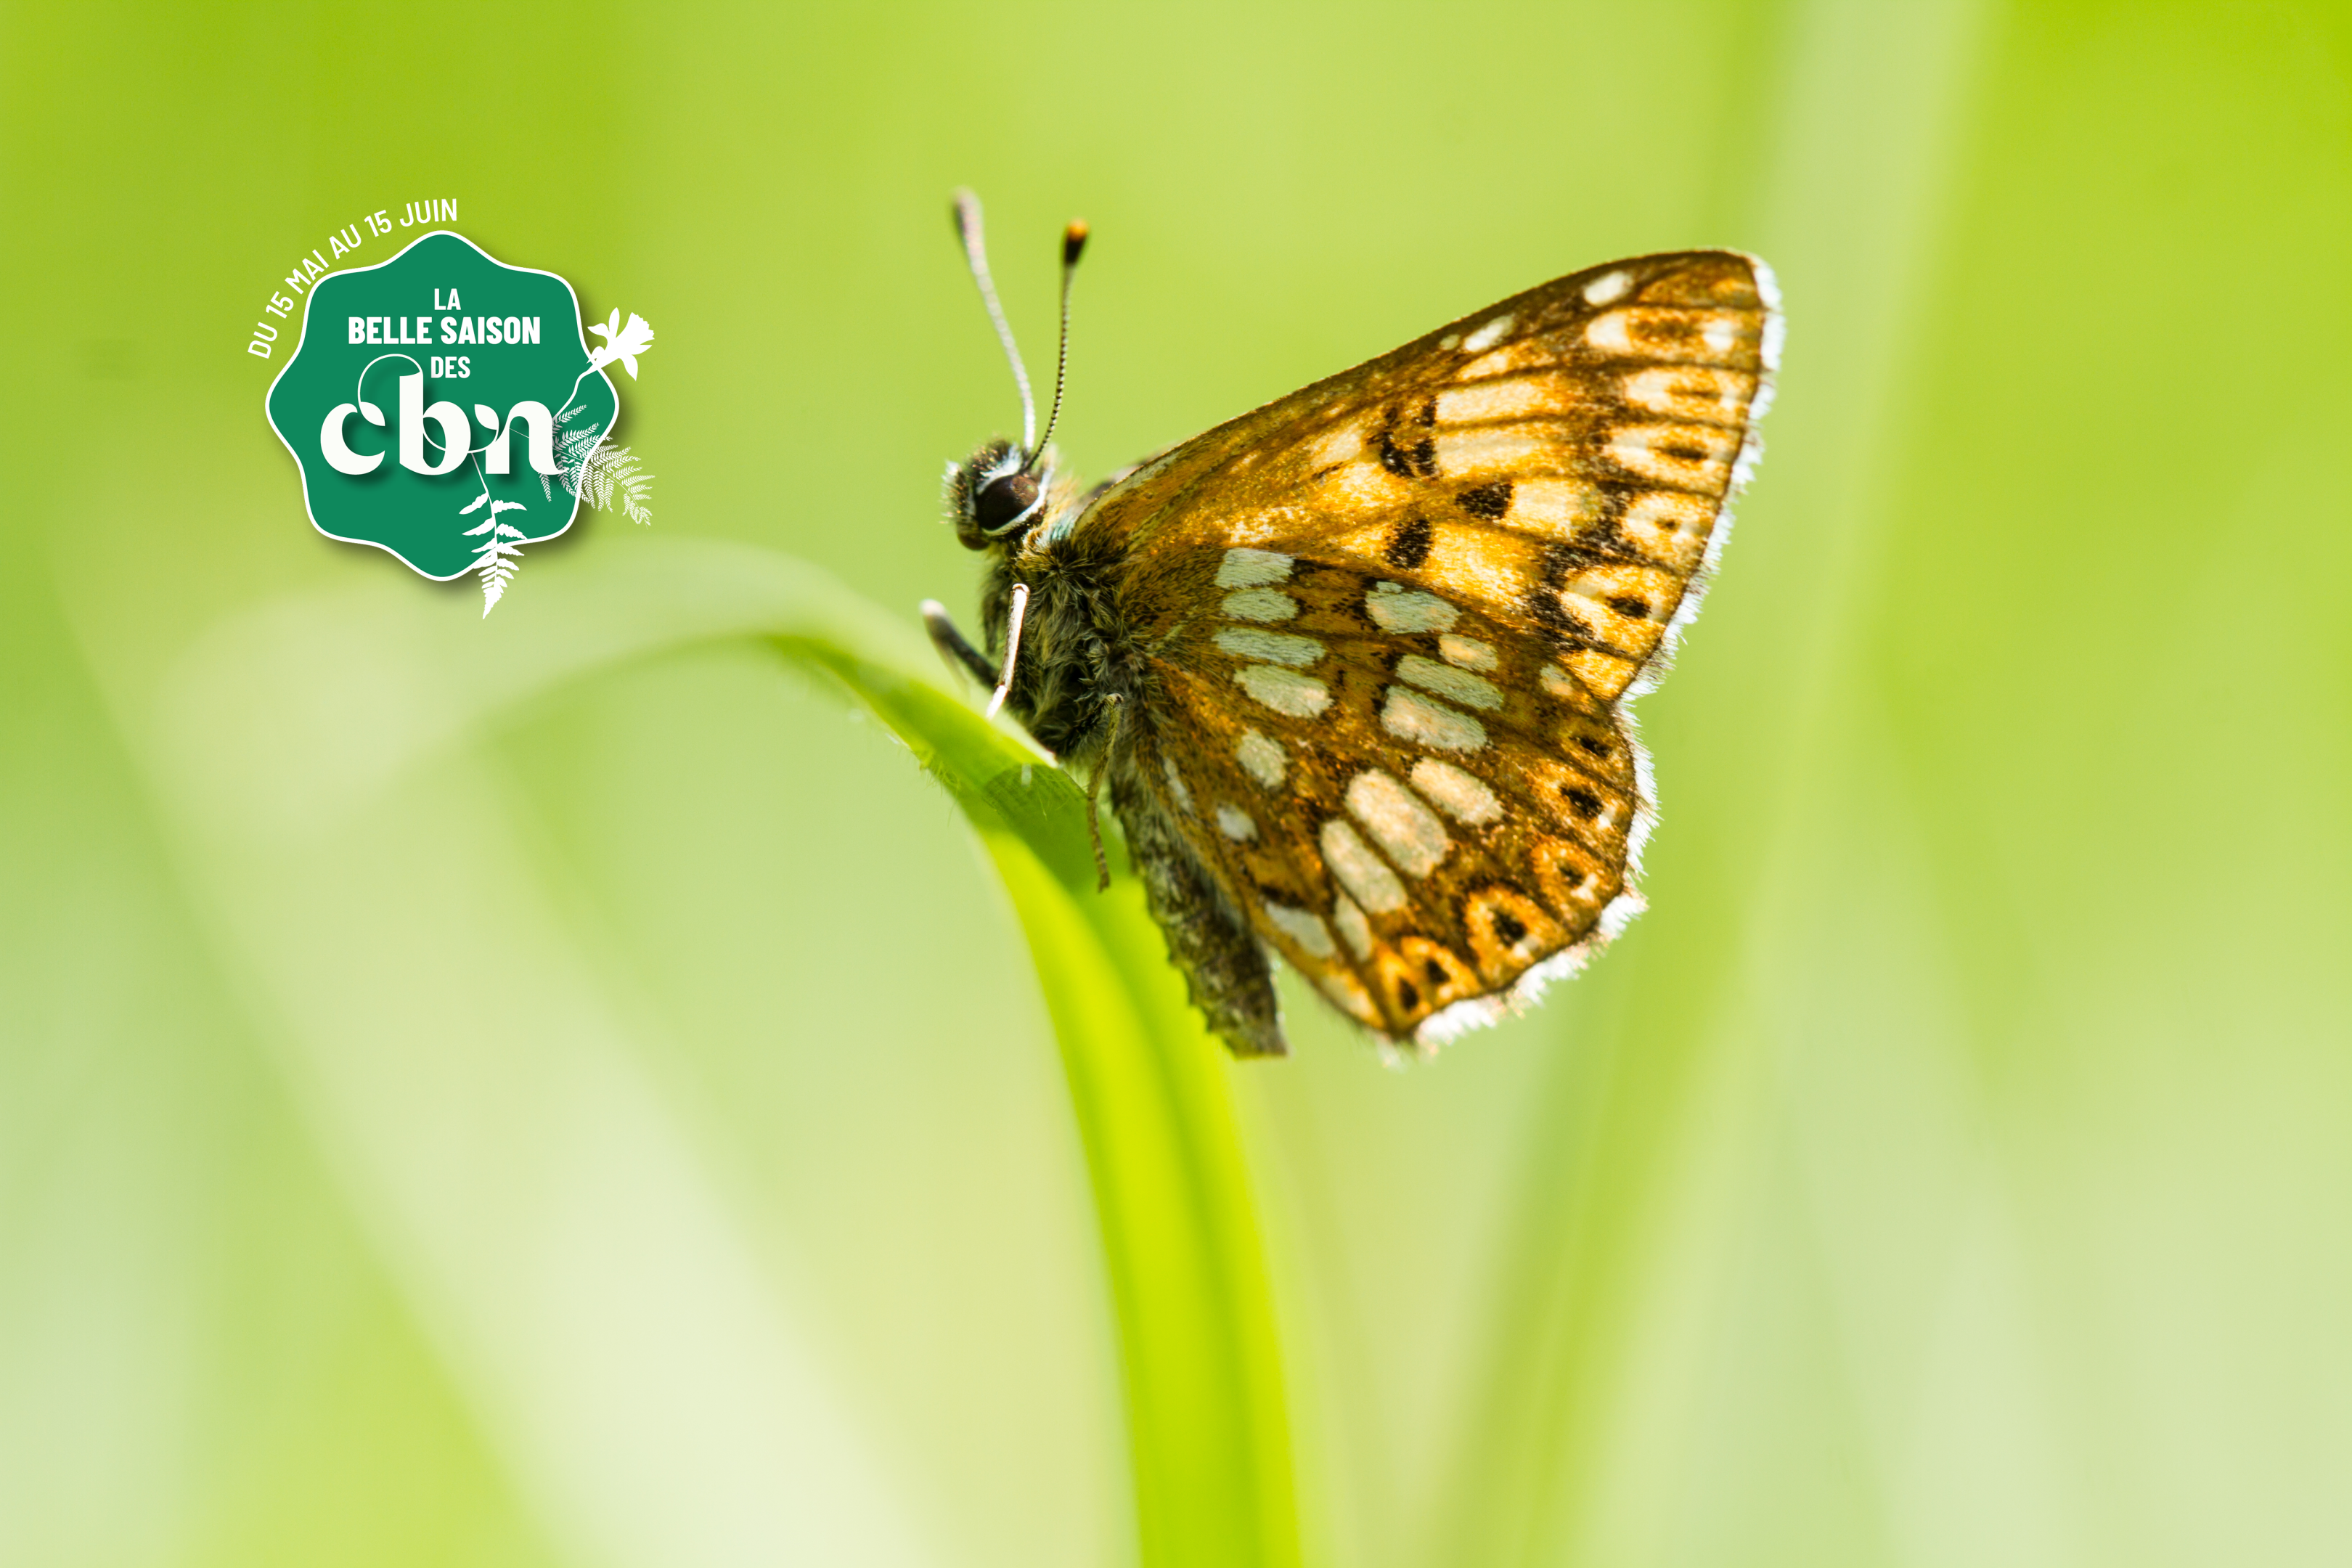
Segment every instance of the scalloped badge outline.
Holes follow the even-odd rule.
[[[620,388],[604,368],[618,359],[635,379],[635,357],[645,353],[655,334],[642,318],[631,312],[625,329],[617,309],[608,323],[586,323],[577,292],[563,276],[551,270],[503,262],[460,231],[445,226],[421,233],[383,261],[331,270],[316,278],[304,292],[303,325],[292,351],[264,390],[264,419],[295,464],[306,514],[318,534],[333,541],[375,547],[429,581],[448,582],[477,574],[484,579],[484,616],[496,605],[520,560],[520,543],[547,543],[571,531],[583,505],[599,509],[617,503],[635,522],[651,521],[646,502],[652,475],[643,472],[632,452],[605,439],[620,422]],[[512,503],[493,503],[490,517],[465,534],[487,534],[474,562],[445,574],[430,572],[385,540],[339,532],[322,521],[314,504],[311,464],[279,425],[270,407],[281,383],[300,363],[310,337],[319,290],[331,280],[394,268],[420,245],[444,238],[456,240],[488,266],[505,273],[549,279],[564,289],[574,341],[588,365],[574,384],[573,395],[592,374],[604,387],[614,413],[591,442],[574,438],[565,443],[561,475],[552,477],[551,490],[566,494],[571,504],[561,524],[549,531],[527,535],[499,519]],[[486,481],[482,496],[457,515],[468,514],[491,499]],[[606,338],[604,346],[591,349],[586,337],[591,330]]]

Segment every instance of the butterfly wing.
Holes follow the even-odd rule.
[[[1388,1036],[1429,1038],[1486,1017],[1575,962],[1641,907],[1633,883],[1648,813],[1646,769],[1622,704],[1661,664],[1723,539],[1726,504],[1759,452],[1752,427],[1769,398],[1780,329],[1769,270],[1736,252],[1690,252],[1625,260],[1551,282],[1245,416],[1154,459],[1099,496],[1070,527],[1077,542],[1118,555],[1119,615],[1148,656],[1149,691],[1132,722],[1132,775],[1193,847],[1258,933],[1354,1017]]]

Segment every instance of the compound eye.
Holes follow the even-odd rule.
[[[974,519],[982,531],[992,535],[1006,529],[1036,503],[1039,494],[1039,482],[1031,475],[1017,473],[995,478],[981,488],[973,501]]]

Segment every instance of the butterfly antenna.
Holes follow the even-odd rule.
[[[985,252],[981,203],[970,190],[958,190],[953,200],[952,219],[964,249],[970,269],[1014,375],[1024,406],[1024,452],[1034,450],[1035,436],[1034,397],[1029,378],[993,284]]]
[[[1030,450],[1022,472],[1027,472],[1038,463],[1057,423],[1066,384],[1069,331],[1071,290],[1076,267],[1088,237],[1089,228],[1083,219],[1073,219],[1066,227],[1063,237],[1060,299],[1060,325],[1053,400],[1044,435]]]

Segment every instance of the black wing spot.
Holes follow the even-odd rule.
[[[1384,552],[1385,559],[1399,570],[1412,571],[1422,566],[1429,554],[1433,532],[1431,523],[1418,513],[1407,517],[1397,528],[1387,542]]]
[[[1394,426],[1384,426],[1380,434],[1378,447],[1380,461],[1384,468],[1400,478],[1411,479],[1419,477],[1412,453],[1399,446],[1394,437]]]
[[[1597,758],[1607,758],[1611,753],[1612,748],[1607,741],[1598,736],[1588,734],[1579,734],[1575,739],[1576,744],[1590,754]]]
[[[1609,607],[1624,616],[1636,619],[1648,619],[1652,607],[1646,599],[1633,595],[1613,596],[1607,601]]]
[[[1577,544],[1554,542],[1544,546],[1541,567],[1542,579],[1548,586],[1560,587],[1572,573],[1601,563],[1605,558],[1601,553]]]
[[[1397,439],[1398,412],[1391,407],[1378,437],[1378,455],[1384,468],[1402,479],[1429,479],[1436,475],[1435,445],[1433,437],[1424,436],[1402,445]],[[1434,426],[1435,404],[1433,399],[1427,401],[1419,411],[1414,421],[1424,427]]]
[[[1424,973],[1432,987],[1443,987],[1447,982],[1447,973],[1442,965],[1434,959],[1425,960]]]
[[[1497,941],[1506,947],[1515,946],[1527,936],[1527,929],[1521,921],[1507,910],[1496,910],[1492,918],[1492,930]]]
[[[1457,502],[1470,514],[1490,521],[1500,520],[1508,511],[1515,482],[1507,479],[1464,491],[1457,496]]]
[[[1565,608],[1558,593],[1549,587],[1538,587],[1529,592],[1526,602],[1530,615],[1561,647],[1575,649],[1590,647],[1593,635],[1591,627]]]
[[[1600,797],[1590,790],[1580,786],[1568,786],[1562,792],[1572,811],[1582,820],[1591,821],[1599,816],[1602,808],[1602,803]]]
[[[1398,996],[1402,1010],[1409,1012],[1417,1008],[1420,998],[1418,990],[1410,980],[1399,980],[1397,986]]]
[[[1563,868],[1561,873],[1563,888],[1567,890],[1572,892],[1583,887],[1589,877],[1589,873],[1571,868]]]

